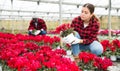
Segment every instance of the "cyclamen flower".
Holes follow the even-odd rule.
[[[89,52],[81,52],[79,55],[80,62],[78,64],[82,70],[86,70],[84,69],[89,70],[95,69],[94,65],[93,67],[94,58],[97,56]]]
[[[89,62],[94,60],[94,57],[97,56],[93,54],[88,52],[81,52],[79,55],[80,60],[82,60],[85,64],[89,63]]]
[[[110,59],[106,58],[102,59],[104,58],[96,57],[94,62],[94,66],[95,66],[100,70],[104,70],[102,71],[108,70],[106,69],[110,66],[112,66],[112,61]]]
[[[44,44],[48,44],[52,45],[54,43],[54,39],[53,39],[49,36],[45,36],[43,40],[44,42]]]
[[[11,58],[8,62],[8,66],[12,67],[10,68],[15,68],[19,70],[24,67],[25,67],[26,64],[29,63],[28,59],[24,57],[13,57],[15,58]]]
[[[112,43],[115,47],[120,48],[120,41],[117,39],[116,39],[112,41]]]
[[[17,44],[9,44],[4,46],[5,48],[0,51],[1,53],[1,58],[5,60],[8,60],[13,57],[20,56],[18,55],[25,51],[24,48],[24,44],[20,43],[15,43]]]
[[[37,69],[42,68],[42,66],[39,61],[35,60],[28,60],[30,61],[26,64],[26,68],[30,69],[32,71],[37,71]]]
[[[63,24],[59,25],[56,29],[56,32],[61,33],[59,32],[64,31],[72,27],[71,26],[69,23],[65,23],[67,24]]]
[[[53,38],[54,42],[60,42],[60,37],[54,36]]]
[[[25,46],[25,48],[27,48],[31,50],[35,50],[39,48],[39,46],[35,43],[31,42],[27,42]]]
[[[102,47],[103,45],[104,53],[108,47],[112,45],[110,44],[109,40],[103,40],[102,42],[101,40]]]

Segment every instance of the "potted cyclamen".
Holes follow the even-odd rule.
[[[74,37],[74,34],[73,34],[73,28],[70,28],[63,31],[61,31],[60,36],[61,37],[61,43],[65,42],[65,41],[67,38],[73,38]],[[71,44],[74,41],[74,39],[72,39],[69,42],[67,42],[67,44],[65,44],[64,46],[66,46],[67,48],[66,50],[68,50],[66,51],[68,56],[71,56],[72,54],[71,50],[70,49]],[[62,46],[63,46],[63,45]]]
[[[112,61],[108,58],[105,57],[104,59],[100,57],[96,57],[94,60],[94,66],[96,67],[95,71],[108,71],[108,68],[113,65]]]
[[[61,44],[60,44],[62,47],[66,47],[66,43],[65,46],[63,42],[67,42],[66,41],[67,38],[71,38],[67,43],[68,47],[69,46],[71,45],[71,41],[72,43],[74,39],[71,39],[74,38],[74,30],[69,23],[64,23],[66,24],[62,24],[56,28],[56,33],[59,33],[61,38]],[[67,49],[68,49],[69,48],[67,48]],[[66,49],[66,48],[65,48],[65,49]]]
[[[75,38],[73,29],[71,28],[68,29],[64,31],[62,31],[60,36],[62,37],[63,42],[70,44],[72,44],[73,41],[74,43]],[[66,40],[69,39],[69,41]]]
[[[111,43],[111,44],[110,48],[109,46],[110,52],[111,56],[110,54],[110,59],[113,61],[117,61],[117,52],[118,54],[117,50],[116,41],[114,39]]]
[[[110,53],[111,51],[110,55],[111,53],[110,58],[112,61],[116,61],[117,60],[117,56],[116,47],[115,46],[111,46],[110,49]]]
[[[104,59],[93,54],[89,52],[81,52],[79,55],[80,62],[78,63],[80,64],[78,64],[83,71],[107,71],[108,67],[111,66],[112,66],[112,61],[108,58],[105,57]]]
[[[79,56],[79,63],[78,64],[83,71],[94,71],[95,68],[94,63],[94,58],[97,56],[89,52],[84,52],[84,51],[80,53]]]
[[[68,57],[72,59],[70,60],[74,60],[73,56],[72,55],[72,51],[70,50],[71,48],[70,49],[72,42],[74,42],[76,38],[74,35],[75,31],[74,30],[71,26],[71,24],[67,23],[65,23],[60,25],[56,28],[56,32],[60,34],[61,35],[59,35],[61,39],[60,44],[60,46],[66,50],[67,56]],[[70,41],[67,40],[68,38],[69,40]]]
[[[109,40],[104,40],[102,41],[101,42],[101,43],[104,48],[103,56],[110,58],[112,61],[116,61],[116,59],[117,51],[115,50],[117,50],[115,46],[114,47],[113,43],[110,43]]]
[[[120,40],[116,39],[112,41],[112,44],[115,48],[115,52],[114,50],[115,53],[116,61],[119,61],[120,59]]]

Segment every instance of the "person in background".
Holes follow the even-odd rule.
[[[28,34],[31,35],[43,35],[47,34],[47,28],[46,24],[44,20],[39,18],[32,18],[32,21],[31,19],[30,24],[28,30]]]
[[[98,19],[94,14],[94,5],[89,3],[87,3],[83,5],[80,16],[77,17],[72,20],[71,27],[75,28],[74,29],[74,31],[76,31],[74,36],[76,37],[74,42],[71,43],[72,51],[74,58],[77,59],[79,54],[83,49],[83,51],[87,51],[87,50],[91,52],[96,55],[101,55],[103,52],[103,47],[100,42],[99,42],[97,37],[100,26],[100,23]],[[69,42],[71,38],[67,38],[65,41],[66,43]]]

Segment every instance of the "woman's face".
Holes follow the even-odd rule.
[[[83,7],[81,11],[81,19],[85,21],[89,21],[92,15],[87,7]]]

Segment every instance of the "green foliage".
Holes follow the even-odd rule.
[[[71,33],[73,33],[74,29],[73,28],[69,28],[69,29],[62,31],[60,34],[61,37],[64,37]]]

